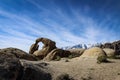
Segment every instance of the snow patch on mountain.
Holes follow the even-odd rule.
[[[98,46],[102,45],[102,43],[98,43],[94,44],[78,44],[73,46],[69,46],[63,47],[60,49],[68,50],[69,49],[73,49],[80,48],[87,49],[93,47],[100,47]]]

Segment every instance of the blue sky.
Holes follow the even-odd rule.
[[[44,37],[49,38],[55,41],[56,41],[57,47],[69,46],[82,43],[89,43],[106,42],[118,40],[120,39],[120,0],[0,0],[0,44],[1,42],[0,48],[13,47],[19,48],[23,50],[28,51],[31,44],[34,43],[34,40],[39,37]]]

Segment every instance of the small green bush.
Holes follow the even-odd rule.
[[[92,77],[88,76],[89,77],[84,78],[86,77],[81,77],[81,80],[92,80]]]
[[[73,58],[73,55],[69,55],[68,58],[71,59]]]
[[[60,61],[61,59],[61,57],[60,56],[56,56],[55,61]]]
[[[120,56],[117,56],[113,59],[120,59]]]
[[[67,74],[62,74],[58,76],[56,80],[75,80]]]
[[[96,70],[94,68],[90,68],[90,70]]]
[[[106,58],[112,59],[116,59],[116,58],[115,54],[114,56],[110,56]]]
[[[66,58],[65,62],[69,62],[68,58],[67,60]]]
[[[77,57],[77,55],[72,54],[67,57],[70,59]]]
[[[99,56],[97,59],[97,63],[108,62],[107,57],[105,56]]]
[[[120,73],[117,74],[120,75]]]

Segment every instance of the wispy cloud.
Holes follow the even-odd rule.
[[[1,24],[0,27],[0,43],[2,43],[0,46],[0,48],[11,47],[16,47],[26,51],[28,51],[31,44],[34,43],[34,40],[39,37],[46,37],[56,41],[58,47],[69,46],[81,43],[91,43],[107,41],[113,40],[117,39],[115,35],[117,34],[113,33],[113,30],[109,29],[109,24],[106,24],[107,20],[109,21],[109,19],[110,19],[111,22],[111,18],[108,19],[104,19],[103,21],[98,23],[97,20],[92,17],[88,15],[84,15],[81,11],[70,6],[68,7],[70,14],[67,14],[69,13],[65,11],[65,9],[58,6],[53,2],[51,7],[49,5],[49,8],[44,6],[38,5],[40,4],[35,1],[31,0],[27,0],[27,2],[32,3],[30,4],[37,8],[38,12],[37,12],[38,14],[36,18],[32,18],[31,15],[27,14],[20,13],[18,14],[8,11],[3,8],[0,8],[0,16],[4,17],[6,18],[2,20],[0,19]],[[110,38],[110,35],[115,37]],[[34,12],[30,11],[32,12],[34,16]],[[89,7],[89,6],[87,8],[91,9]],[[69,5],[71,4],[66,4]],[[105,26],[107,27],[104,27]]]

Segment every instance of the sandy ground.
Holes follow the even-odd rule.
[[[62,73],[66,73],[73,77],[76,80],[120,80],[120,59],[114,60],[116,59],[112,59],[108,60],[111,62],[109,63],[103,63],[99,64],[95,62],[97,61],[93,59],[85,59],[76,58],[69,60],[69,62],[64,62],[67,60],[65,59],[64,59],[60,61],[51,61],[47,63],[51,64],[49,66],[54,72],[55,73],[54,76],[56,76]]]
[[[95,62],[97,61],[94,59],[82,59],[78,57],[79,58],[67,59],[68,61],[67,63],[65,58],[59,61],[55,61],[45,62],[49,64],[47,67],[51,68],[49,69],[52,70],[52,74],[54,78],[59,75],[65,73],[69,74],[72,77],[76,80],[120,80],[120,59],[109,59],[110,62],[108,63],[103,63],[99,64]],[[37,64],[38,64],[42,61],[30,61],[31,64],[31,62]]]

